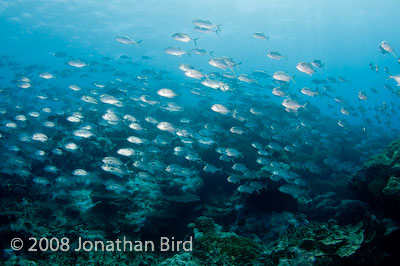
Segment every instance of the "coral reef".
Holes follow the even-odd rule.
[[[363,222],[359,222],[358,224],[345,226],[342,227],[335,224],[315,223],[311,223],[299,227],[295,229],[290,230],[279,238],[273,245],[274,249],[271,253],[271,257],[279,257],[281,261],[296,257],[303,257],[302,260],[313,262],[321,259],[322,260],[327,261],[329,257],[333,262],[333,257],[337,256],[342,257],[347,257],[353,255],[361,246],[365,239],[364,235]]]
[[[356,191],[361,199],[378,208],[382,212],[400,221],[400,140],[392,142],[382,153],[376,155],[369,159],[355,175],[351,178],[350,187]]]
[[[228,232],[223,232],[221,226],[215,224],[211,218],[205,217],[199,217],[194,224],[188,225],[193,228],[194,236],[195,240],[194,245],[194,256],[196,257],[202,262],[201,265],[257,265],[260,259],[260,256],[263,251],[263,247],[254,240],[247,237],[240,236],[234,233]]]
[[[209,200],[202,200],[185,193],[178,197],[162,196],[156,182],[146,181],[146,175],[131,180],[132,194],[103,192],[97,193],[88,188],[69,191],[70,199],[64,191],[57,193],[50,200],[47,186],[40,190],[34,189],[19,193],[12,193],[6,182],[0,186],[3,196],[0,206],[5,206],[0,213],[0,219],[3,225],[0,232],[3,250],[1,257],[2,265],[36,265],[41,262],[50,262],[54,265],[116,265],[201,266],[212,265],[216,266],[301,265],[341,265],[390,264],[397,259],[394,249],[400,238],[398,222],[400,206],[399,202],[400,180],[399,173],[400,141],[392,143],[384,152],[373,157],[351,178],[350,187],[356,194],[344,190],[342,185],[330,180],[323,183],[324,191],[307,191],[307,202],[296,199],[295,195],[278,192],[274,183],[257,195],[234,193],[205,194]],[[181,240],[193,236],[193,252],[180,251],[170,252],[87,252],[83,253],[69,252],[43,252],[29,253],[24,250],[17,252],[9,249],[9,239],[17,235],[24,239],[33,236],[69,237],[74,240],[79,236],[89,239],[108,240],[127,235],[133,239],[153,237],[161,232],[161,228],[180,233]],[[181,217],[187,208],[194,210],[191,217]],[[179,218],[179,223],[173,227],[173,215]],[[165,212],[157,211],[162,203]],[[188,228],[182,231],[182,224],[188,224]],[[271,199],[279,198],[279,204]],[[345,185],[345,178],[340,180]]]

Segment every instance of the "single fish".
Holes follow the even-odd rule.
[[[176,33],[171,36],[171,37],[175,40],[186,43],[192,41],[192,39],[197,47],[197,42],[195,42],[199,39],[198,38],[194,38],[194,39],[189,36],[188,34],[182,33]]]
[[[269,41],[270,39],[270,37],[265,35],[266,34],[259,32],[257,32],[252,35],[252,36],[257,39],[264,40],[265,40],[265,39]]]
[[[160,122],[159,124],[158,122],[157,128],[163,131],[174,132],[176,131],[176,129],[171,123],[167,122]]]
[[[293,78],[289,75],[286,73],[282,71],[278,71],[273,74],[272,78],[279,81],[288,82],[291,80],[295,83]]]
[[[220,168],[215,167],[214,165],[208,164],[206,162],[206,164],[203,168],[204,171],[210,173],[214,173],[218,172],[222,173],[222,167]]]
[[[220,31],[220,29],[218,25],[215,25],[208,20],[202,19],[192,20],[192,24],[199,28],[204,29],[211,30],[218,29],[216,30]]]
[[[212,111],[225,115],[229,113],[231,111],[223,105],[221,104],[215,104],[211,107]]]
[[[183,54],[187,54],[188,53],[184,50],[178,47],[168,47],[164,49],[164,52],[169,55],[180,56],[185,55]]]
[[[306,105],[301,105],[296,101],[292,99],[288,98],[290,99],[287,99],[283,100],[282,105],[288,109],[296,111],[300,108],[303,108],[307,105],[305,104]]]
[[[195,69],[190,69],[184,72],[184,74],[188,77],[196,79],[201,79],[205,77],[206,76],[199,71]]]
[[[87,65],[84,61],[77,59],[73,60],[71,60],[67,61],[68,66],[69,65],[77,68],[81,68],[87,66]]]
[[[390,44],[386,41],[382,41],[379,46],[381,48],[388,53],[392,54],[395,58],[397,58],[396,53],[395,55],[394,50]]]
[[[279,60],[283,58],[287,58],[286,57],[282,55],[278,52],[270,52],[267,54],[267,58],[268,57],[275,60]]]
[[[305,95],[313,97],[317,95],[319,95],[318,91],[314,91],[311,89],[307,87],[303,87],[301,90],[301,92]]]
[[[400,86],[400,74],[396,75],[392,76],[394,75],[390,75],[388,79],[393,79],[397,82],[397,86]]]
[[[311,64],[310,63],[300,62],[299,62],[296,67],[298,70],[311,76],[312,75],[315,73],[315,70],[313,69]]]
[[[41,76],[39,77],[46,79],[51,79],[55,78],[55,76],[48,72],[44,72],[38,75]]]
[[[139,47],[139,44],[143,41],[141,40],[137,41],[137,42],[133,40],[127,36],[118,36],[114,39],[119,42],[127,45],[137,45],[135,46]]]
[[[324,68],[325,65],[323,64],[321,60],[313,60],[311,63],[312,66],[319,68]]]
[[[177,94],[172,90],[167,88],[163,88],[159,90],[158,89],[157,94],[160,96],[168,98],[173,98],[177,96]]]

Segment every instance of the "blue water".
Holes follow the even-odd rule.
[[[341,0],[334,1],[306,0],[201,1],[57,0],[52,1],[0,0],[0,152],[1,208],[34,227],[43,223],[39,210],[44,209],[51,215],[70,222],[78,228],[72,235],[101,233],[104,239],[127,235],[137,237],[154,237],[162,232],[183,237],[190,235],[186,226],[200,216],[211,216],[231,231],[240,234],[257,236],[259,242],[265,245],[289,228],[288,218],[294,227],[316,218],[330,220],[324,212],[309,214],[324,204],[315,203],[325,196],[336,204],[332,209],[341,207],[340,199],[359,200],[348,191],[347,180],[372,156],[379,152],[400,134],[400,88],[390,76],[400,74],[399,1]],[[262,70],[271,76],[278,71],[283,71],[294,78],[287,83],[256,76],[254,70]],[[310,62],[321,59],[324,68],[314,67],[315,72],[311,77],[295,67],[300,62]],[[209,65],[209,60],[228,57],[238,65],[224,70]],[[209,20],[214,26],[209,34],[195,31],[193,21],[199,19]],[[11,218],[4,218],[6,225],[25,236],[34,233]],[[205,76],[200,79],[188,78],[180,68],[179,64],[188,64]],[[226,82],[232,90],[224,92],[203,85],[208,79]],[[67,227],[57,220],[48,229],[47,235],[56,235]],[[297,112],[284,109],[283,100],[291,98],[301,106]],[[395,55],[381,53],[377,47],[385,40],[393,47]],[[133,115],[144,130],[139,132],[129,128],[131,122],[123,116]],[[170,37],[176,33],[186,33],[197,41],[180,42]],[[178,47],[186,51],[181,57],[165,53],[166,47]],[[161,88],[169,88],[178,95],[174,98],[162,97],[157,91]],[[73,134],[86,125],[93,136],[83,138]],[[70,59],[81,59],[87,65],[79,69],[67,64]],[[173,102],[184,109],[180,112],[172,112],[165,109],[166,104]],[[116,40],[116,36],[127,36],[138,44],[127,45]],[[305,86],[318,91],[319,95],[312,97],[300,93]],[[115,96],[120,104],[107,103],[101,100],[103,94]],[[278,52],[286,57],[278,61],[267,57],[268,52]],[[274,87],[281,87],[288,95],[280,98],[272,93]],[[115,114],[119,120],[111,124],[103,118],[106,113]],[[117,152],[122,148],[132,148],[136,153],[127,157]],[[215,104],[224,104],[229,110],[225,113],[210,109]],[[96,105],[81,100],[82,95],[89,95],[98,101]],[[75,123],[65,120],[79,112],[83,120]],[[264,33],[270,40],[261,40],[251,36],[258,31]],[[144,143],[138,144],[126,141],[131,135],[141,138]],[[29,78],[30,88],[20,88],[22,76]],[[243,73],[256,81],[249,84],[238,79]],[[79,145],[77,151],[70,151],[65,146],[69,141]],[[158,122],[169,122],[175,127],[171,130],[164,130]],[[56,77],[48,80],[38,76],[45,71]],[[30,216],[18,217],[20,208],[29,210]],[[106,157],[116,157],[116,165],[103,162]],[[142,99],[143,94],[159,103],[152,105]],[[84,177],[74,174],[77,168],[89,172]],[[41,142],[34,133],[43,133],[49,138]],[[195,48],[205,49],[206,55],[198,55],[193,52]],[[68,88],[73,83],[83,88],[77,92]],[[192,89],[201,89],[206,96],[194,95]],[[8,234],[0,244],[8,249]],[[160,136],[166,140],[166,145],[155,142]],[[111,165],[122,173],[103,169]],[[40,118],[30,116],[31,111],[40,112]],[[26,115],[27,121],[17,120],[18,115]],[[369,68],[370,64],[379,66],[379,72]],[[365,101],[359,98],[360,91],[368,97]],[[154,124],[147,121],[149,115],[157,120]],[[38,95],[47,95],[48,99],[38,99]],[[341,113],[341,107],[348,111],[348,115]],[[43,126],[49,122],[54,123],[54,127]],[[244,132],[234,134],[235,127]],[[254,108],[262,114],[251,113]],[[212,144],[199,143],[205,139]],[[49,172],[49,166],[58,168]]]
[[[382,68],[386,65],[392,73],[396,74],[399,66],[392,56],[379,54],[377,47],[382,40],[386,40],[396,49],[400,40],[395,31],[395,27],[400,21],[397,15],[398,1],[358,1],[295,1],[231,1],[227,2],[203,1],[199,2],[171,1],[167,3],[156,1],[119,1],[111,3],[104,1],[67,2],[61,1],[1,1],[2,54],[12,55],[17,60],[26,64],[40,64],[58,66],[64,63],[48,54],[55,51],[65,51],[77,58],[89,59],[104,55],[114,57],[124,54],[130,56],[139,63],[139,68],[153,67],[158,70],[165,70],[175,74],[177,79],[188,81],[176,67],[179,63],[187,63],[205,71],[216,71],[203,56],[185,56],[178,58],[164,54],[163,49],[169,46],[176,46],[186,49],[195,48],[193,43],[180,43],[172,39],[171,35],[176,32],[184,32],[198,38],[199,47],[214,52],[214,56],[228,56],[241,63],[240,73],[249,73],[256,69],[261,69],[270,74],[280,69],[292,75],[296,75],[297,87],[312,85],[308,76],[297,71],[295,67],[298,62],[320,59],[325,63],[325,71],[317,71],[313,78],[341,75],[352,82],[351,85],[336,85],[337,95],[343,95],[354,107],[361,104],[357,97],[358,91],[376,87],[380,92],[363,104],[366,108],[381,104],[384,100],[398,108],[386,91],[383,86],[387,77]],[[222,27],[221,34],[204,34],[194,31],[191,21],[200,18],[207,19]],[[143,40],[140,48],[121,45],[113,39],[117,35],[126,35],[135,40]],[[265,57],[268,51],[277,51],[286,56],[287,60],[275,61]],[[263,32],[271,38],[270,42],[256,39],[250,36],[255,32]],[[376,74],[367,67],[371,61],[380,65],[380,74]],[[143,55],[153,56],[152,60],[143,60],[137,59]],[[392,79],[388,84],[396,86]]]

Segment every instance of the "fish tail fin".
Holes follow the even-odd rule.
[[[221,32],[221,30],[220,26],[221,26],[223,25],[218,25],[216,26],[217,28],[215,31],[217,35],[218,36],[219,36],[219,32]]]
[[[270,41],[270,37],[268,35],[266,38],[269,43]]]
[[[124,167],[126,168],[128,173],[131,172],[127,169],[129,169],[129,164],[132,163],[131,157],[126,163],[123,163]]]
[[[222,175],[223,171],[223,167],[222,167],[218,168],[217,172],[218,170]]]
[[[192,51],[187,51],[188,56],[191,57],[192,57],[191,52]]]
[[[194,38],[193,40],[196,46],[197,46],[197,40],[200,38]]]
[[[294,79],[296,75],[292,75],[294,76],[291,78],[294,84],[296,84],[295,80]]]
[[[139,44],[143,41],[142,40],[140,40],[136,42],[135,43],[138,48],[140,48]]]
[[[212,51],[208,54],[212,57],[213,57],[214,51]]]

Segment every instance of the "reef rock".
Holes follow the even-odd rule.
[[[224,232],[221,226],[215,224],[214,220],[208,217],[202,217],[198,218],[194,224],[190,224],[189,227],[193,228],[194,237],[195,241],[193,254],[198,260],[202,262],[202,265],[221,265],[244,266],[263,265],[261,253],[262,255],[263,250],[262,246],[253,239],[235,234],[231,232]]]
[[[364,201],[369,202],[371,206],[378,207],[380,211],[399,221],[400,219],[400,140],[392,142],[382,153],[376,155],[369,159],[355,175],[351,178],[350,187],[357,192],[358,196]]]

